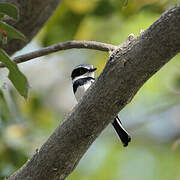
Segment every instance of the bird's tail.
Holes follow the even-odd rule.
[[[128,146],[128,144],[131,140],[131,138],[127,131],[126,131],[122,125],[122,124],[118,116],[116,116],[116,117],[112,123],[113,126],[121,141],[124,147]]]

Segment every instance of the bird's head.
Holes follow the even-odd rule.
[[[85,64],[81,64],[77,66],[73,69],[71,76],[72,80],[74,81],[81,78],[90,77],[94,78],[94,71],[98,68],[94,68],[93,65]]]

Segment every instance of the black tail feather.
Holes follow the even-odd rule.
[[[116,117],[112,123],[113,126],[121,141],[124,147],[128,146],[128,144],[131,140],[131,138],[127,131],[123,128],[122,124],[118,116],[116,116]]]

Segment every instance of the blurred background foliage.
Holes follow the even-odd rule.
[[[76,169],[67,179],[70,180],[135,180],[167,180],[171,179],[176,180],[180,180],[180,56],[178,55],[146,83],[137,94],[133,100],[124,110],[120,112],[120,116],[124,124],[132,136],[132,141],[127,148],[123,148],[111,126],[107,128],[94,143],[85,155]],[[76,103],[72,91],[70,75],[73,67],[81,63],[91,63],[98,68],[97,77],[102,70],[108,58],[108,54],[103,52],[88,50],[69,50],[44,57],[19,65],[20,69],[25,73],[28,78],[30,85],[30,98],[26,101],[20,97],[7,79],[7,70],[3,68],[0,72],[0,179],[3,179],[23,165],[36,151],[40,147],[69,112]],[[141,29],[146,29],[168,8],[179,2],[174,0],[129,0],[128,2],[121,0],[64,0],[35,39],[26,47],[15,55],[23,54],[27,52],[35,50],[42,47],[69,40],[94,40],[118,45],[124,41],[131,32],[138,36]]]

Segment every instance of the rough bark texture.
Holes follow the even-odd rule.
[[[149,28],[139,36],[130,42],[125,44],[113,52],[108,61],[103,71],[97,80],[88,91],[88,92],[80,102],[49,138],[37,153],[19,170],[10,177],[9,180],[61,180],[66,178],[73,170],[89,147],[102,131],[111,121],[116,114],[133,98],[136,93],[145,82],[175,55],[180,51],[180,6],[176,6],[165,13]]]
[[[20,20],[16,22],[14,21],[9,21],[9,23],[19,30],[21,32],[27,37],[28,41],[26,43],[20,40],[16,40],[12,39],[8,41],[8,45],[3,47],[7,52],[11,55],[18,50],[22,49],[28,42],[32,40],[32,39],[38,32],[42,27],[44,24],[53,13],[56,8],[61,0],[0,0],[0,2],[9,2],[16,5],[19,8]]]

